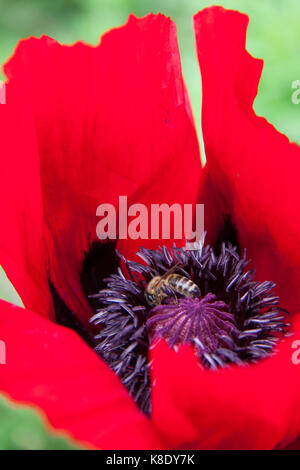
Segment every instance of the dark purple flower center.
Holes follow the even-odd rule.
[[[203,244],[198,250],[188,250],[181,248],[150,250],[141,248],[139,254],[144,264],[129,261],[121,257],[125,266],[124,274],[120,267],[117,274],[112,274],[105,281],[107,286],[92,296],[94,302],[98,302],[99,308],[91,320],[94,324],[99,325],[99,333],[96,338],[97,343],[95,350],[118,375],[143,412],[149,415],[151,408],[150,401],[151,387],[149,369],[149,344],[156,338],[164,338],[171,347],[178,347],[183,344],[192,344],[200,365],[213,369],[228,365],[254,362],[271,354],[279,337],[286,329],[286,313],[279,305],[279,298],[272,293],[275,284],[268,281],[261,283],[254,280],[254,270],[246,271],[249,261],[239,255],[237,248],[223,243],[219,252]],[[174,273],[178,275],[177,282]]]
[[[60,297],[54,285],[49,281],[54,303],[57,322],[74,330],[88,343],[119,377],[145,415],[151,413],[151,385],[149,369],[149,345],[156,338],[164,338],[170,347],[176,348],[183,344],[189,344],[193,347],[200,366],[212,369],[238,364],[249,364],[269,356],[289,325],[286,321],[286,311],[279,306],[279,299],[274,293],[275,284],[271,281],[259,282],[254,279],[255,270],[247,270],[249,260],[240,255],[237,233],[229,218],[227,218],[213,248],[203,243],[195,251],[177,247],[152,250],[141,248],[138,254],[144,263],[128,261],[117,253],[115,243],[94,242],[85,257],[81,274],[81,284],[96,314],[90,319],[100,330],[95,338],[92,331],[85,328]]]

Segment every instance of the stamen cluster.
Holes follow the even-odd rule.
[[[133,397],[138,405],[146,414],[150,413],[149,340],[162,336],[171,347],[186,343],[192,344],[200,364],[204,367],[213,368],[222,367],[233,363],[237,364],[254,362],[271,354],[280,335],[287,330],[286,311],[279,306],[279,298],[272,293],[275,285],[271,280],[261,283],[254,280],[254,270],[245,270],[249,262],[246,258],[246,251],[241,258],[235,246],[222,244],[220,253],[216,254],[213,248],[203,243],[197,250],[189,250],[175,246],[171,249],[163,247],[157,250],[140,249],[138,254],[144,264],[126,260],[120,255],[124,268],[106,279],[107,288],[92,296],[99,301],[99,309],[90,321],[100,326],[100,331],[96,338],[98,343],[95,349],[98,353],[118,375]],[[188,278],[200,288],[200,298],[191,298],[176,293],[167,297],[161,304],[154,307],[148,304],[145,294],[149,282],[155,276],[162,276],[177,265],[180,274]]]

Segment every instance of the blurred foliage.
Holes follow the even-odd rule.
[[[59,433],[53,431],[47,430],[42,421],[35,411],[28,407],[13,404],[4,397],[0,395],[0,450],[69,450],[73,450],[82,448],[69,441]]]
[[[37,36],[47,34],[60,42],[69,44],[81,39],[92,44],[97,44],[100,35],[109,29],[125,22],[130,13],[142,16],[150,12],[161,12],[169,16],[176,22],[184,76],[189,90],[198,131],[200,137],[201,121],[201,84],[195,50],[192,26],[192,17],[196,12],[214,3],[205,0],[46,0],[0,0],[0,60],[2,64],[11,55],[18,40],[32,35]],[[251,54],[264,59],[265,63],[255,107],[257,113],[264,116],[291,139],[300,143],[299,112],[300,107],[291,103],[291,83],[300,78],[300,63],[298,59],[298,49],[300,6],[300,0],[221,0],[218,4],[247,13],[250,18],[247,41],[247,48]],[[31,410],[17,411],[8,408],[4,401],[0,401],[0,448],[70,448],[64,441],[47,435],[42,429],[38,419]],[[12,302],[23,305],[8,281],[3,271],[0,271],[0,297]]]

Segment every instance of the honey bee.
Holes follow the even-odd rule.
[[[168,295],[176,293],[189,297],[193,298],[201,295],[200,289],[193,281],[182,275],[178,274],[174,272],[178,267],[178,263],[161,276],[156,276],[152,278],[148,284],[146,289],[145,296],[147,301],[150,306],[155,306],[161,304],[162,302]]]

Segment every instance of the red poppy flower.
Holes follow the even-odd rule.
[[[299,150],[262,118],[256,116],[252,108],[262,67],[261,62],[251,57],[245,49],[247,17],[235,12],[215,7],[201,11],[195,18],[196,39],[203,84],[203,130],[207,160],[205,168],[201,169],[197,139],[187,95],[183,82],[174,23],[161,15],[149,15],[141,20],[131,17],[126,25],[105,35],[95,48],[80,43],[64,47],[47,37],[22,41],[4,69],[7,77],[6,105],[0,107],[2,157],[1,187],[3,195],[2,219],[5,227],[0,237],[0,261],[22,298],[25,310],[1,301],[0,315],[1,335],[7,346],[7,364],[1,368],[0,390],[16,400],[36,406],[55,428],[64,430],[88,446],[119,449],[162,448],[270,448],[286,446],[300,434],[298,369],[291,361],[293,339],[283,338],[269,357],[213,370],[200,366],[194,347],[187,344],[175,350],[164,341],[154,342],[150,351],[152,361],[151,374],[152,411],[149,418],[141,412],[118,377],[90,348],[92,308],[85,295],[97,292],[95,285],[117,269],[113,246],[96,241],[96,207],[102,202],[117,204],[119,195],[128,195],[128,203],[205,203],[205,225],[208,241],[215,246],[221,241],[234,242],[241,249],[246,248],[258,281],[273,280],[282,305],[291,312],[292,332],[300,332],[298,284],[300,279],[300,217],[296,208],[298,192],[296,181]],[[216,324],[226,337],[230,313],[222,303],[208,296],[205,301],[220,312]],[[118,240],[117,248],[125,258],[133,258],[141,240]],[[249,343],[240,356],[266,348],[267,335]],[[275,297],[265,297],[264,308],[272,304],[266,324],[275,316]],[[111,278],[109,289],[115,296],[120,278]],[[155,249],[160,240],[148,240],[143,247]],[[154,315],[148,328],[156,336],[157,325]],[[55,323],[71,325],[80,335]],[[194,300],[181,300],[175,305],[186,305]],[[207,316],[207,306],[200,301],[203,311]],[[146,252],[156,259],[158,251]],[[255,315],[250,321],[263,322]],[[159,255],[168,260],[168,252]]]

